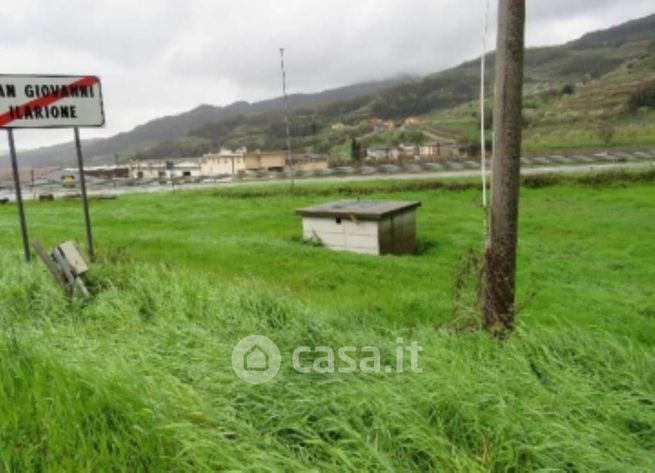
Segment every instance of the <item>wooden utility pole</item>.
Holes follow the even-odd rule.
[[[525,14],[525,0],[499,0],[496,58],[496,81],[494,115],[495,152],[492,162],[491,204],[488,246],[485,257],[485,282],[484,319],[486,328],[500,337],[513,329],[515,314],[515,283],[520,172],[521,133]]]

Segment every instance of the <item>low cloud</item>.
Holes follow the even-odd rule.
[[[106,136],[129,129],[149,119],[190,109],[202,103],[221,105],[238,100],[255,100],[280,95],[279,47],[285,47],[290,92],[316,91],[369,80],[384,79],[402,74],[424,74],[438,71],[479,55],[484,11],[487,0],[361,0],[357,1],[247,0],[240,2],[205,0],[116,1],[92,4],[81,0],[25,0],[4,5],[0,13],[0,48],[5,72],[99,74],[104,83],[107,123],[106,129],[84,131],[87,136]],[[527,43],[531,46],[557,44],[579,37],[585,33],[653,13],[652,0],[528,0]],[[69,139],[67,132],[31,132],[19,135],[19,147],[31,147]],[[489,48],[494,46],[495,1],[491,0]]]

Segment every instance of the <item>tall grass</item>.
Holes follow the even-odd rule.
[[[553,326],[522,327],[502,345],[479,332],[453,332],[446,323],[439,330],[419,323],[401,326],[386,318],[373,320],[353,308],[341,310],[307,303],[252,279],[221,284],[185,270],[120,260],[95,264],[92,274],[93,299],[67,301],[40,266],[20,263],[17,256],[0,254],[0,329],[0,466],[7,471],[326,471],[655,471],[655,349],[606,331],[564,323]],[[297,345],[378,346],[384,355],[393,353],[397,336],[425,347],[418,360],[423,373],[304,375],[292,370],[288,355]],[[231,349],[240,338],[252,334],[266,335],[278,344],[285,360],[276,379],[255,387],[236,378],[230,367]]]

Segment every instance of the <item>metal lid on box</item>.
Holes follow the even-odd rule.
[[[297,209],[296,214],[306,217],[333,218],[346,218],[353,217],[360,220],[380,220],[396,214],[412,211],[421,206],[421,202],[417,201],[374,201],[344,200],[305,208]]]

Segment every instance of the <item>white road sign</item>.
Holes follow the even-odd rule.
[[[70,127],[98,127],[104,125],[104,117],[100,81],[97,76],[55,76],[33,75],[0,75],[0,128],[47,128]]]

